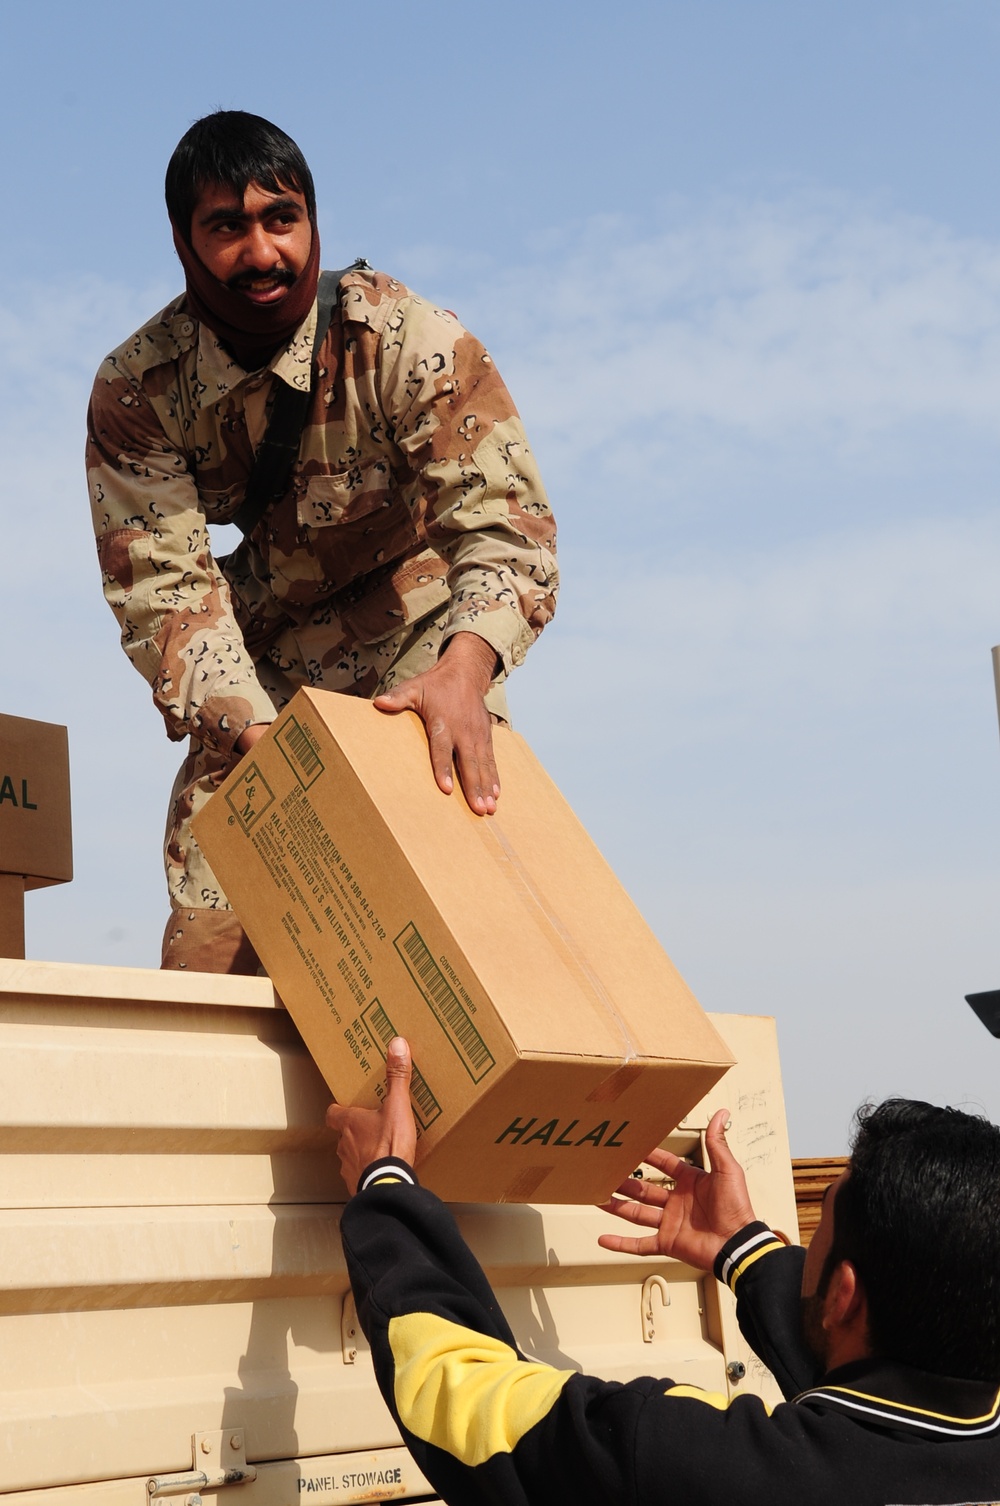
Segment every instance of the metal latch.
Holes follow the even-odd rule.
[[[341,1329],[343,1363],[351,1366],[356,1362],[359,1344],[359,1326],[355,1300],[353,1291],[349,1289],[345,1296],[342,1307]]]
[[[664,1276],[656,1274],[647,1277],[643,1284],[641,1296],[641,1315],[643,1340],[647,1343],[653,1342],[655,1335],[654,1306],[653,1293],[658,1290],[663,1309],[669,1306],[671,1300],[668,1286]]]
[[[216,1490],[224,1486],[248,1483],[257,1479],[257,1467],[246,1462],[244,1435],[240,1428],[208,1433],[198,1433],[192,1436],[192,1471],[152,1477],[147,1480],[147,1492],[150,1500],[176,1496],[186,1496],[184,1506],[203,1506],[200,1490]]]

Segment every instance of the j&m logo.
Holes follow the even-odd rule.
[[[244,833],[249,833],[261,816],[274,801],[274,794],[261,774],[256,763],[252,763],[239,780],[226,794],[226,801],[233,813],[229,820],[229,825],[238,822]]]

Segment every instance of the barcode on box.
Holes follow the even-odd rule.
[[[464,1007],[413,924],[409,922],[395,939],[394,944],[397,951],[473,1081],[477,1083],[495,1066],[495,1060]]]
[[[442,1113],[441,1107],[418,1067],[413,1063],[410,1092],[414,1113],[421,1130],[426,1130]],[[369,1030],[381,1046],[383,1059],[392,1040],[398,1033],[380,1002],[376,997],[363,1011],[362,1017]]]
[[[276,735],[277,745],[303,788],[308,789],[324,769],[318,748],[296,718],[290,716],[279,729]]]

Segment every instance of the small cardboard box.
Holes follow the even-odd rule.
[[[25,888],[32,889],[73,879],[70,805],[70,783],[67,729],[61,726],[0,713],[0,873],[23,876]]]
[[[474,817],[458,790],[448,798],[432,782],[423,727],[412,713],[389,717],[360,699],[302,689],[196,820],[195,833],[332,1092],[339,1102],[374,1105],[382,1088],[386,1045],[396,1033],[408,1037],[415,1062],[412,1100],[420,1132],[418,1163],[423,1182],[448,1200],[576,1202],[603,1200],[732,1064],[732,1056],[561,795],[518,735],[498,726],[494,738],[503,794],[495,817]]]

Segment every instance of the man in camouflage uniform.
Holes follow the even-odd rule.
[[[187,290],[106,359],[95,381],[88,422],[88,479],[105,594],[121,626],[123,648],[148,681],[171,739],[190,738],[189,753],[174,785],[164,844],[171,909],[161,965],[238,973],[256,970],[256,958],[191,833],[190,820],[300,685],[371,697],[383,711],[415,710],[425,722],[434,778],[450,794],[453,760],[471,810],[491,815],[499,794],[490,719],[505,718],[504,679],[552,615],[557,581],[552,517],[514,405],[485,350],[454,318],[363,263],[342,276],[329,331],[312,362],[320,249],[311,174],[293,141],[267,122],[242,112],[219,112],[196,123],[178,145],[167,172],[168,205]],[[287,488],[226,561],[213,559],[206,525],[231,521],[239,507],[281,383],[310,393],[307,417]]]

